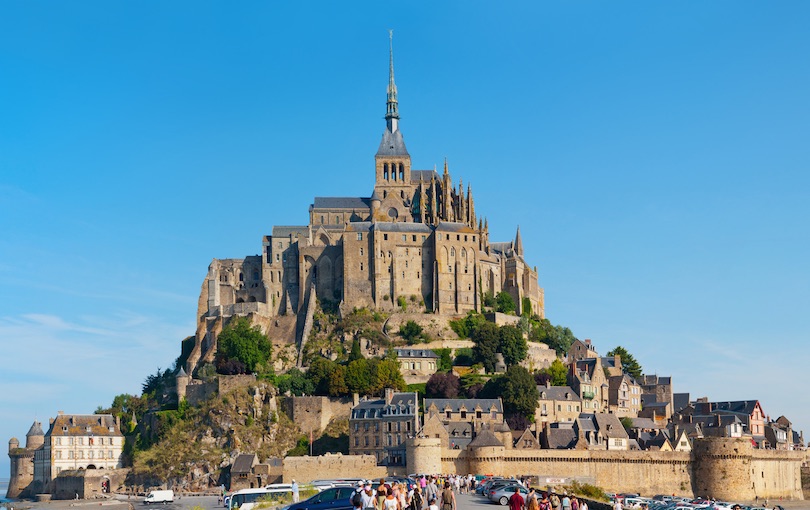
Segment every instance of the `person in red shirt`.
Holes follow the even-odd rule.
[[[509,499],[509,506],[510,510],[524,510],[525,506],[525,502],[523,497],[521,495],[519,486],[514,486],[514,493]]]

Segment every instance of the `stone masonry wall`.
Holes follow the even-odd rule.
[[[376,479],[387,476],[387,471],[385,467],[377,466],[375,457],[370,455],[353,455],[328,454],[316,457],[304,456],[283,458],[283,482],[288,483],[293,479],[303,483],[319,479],[354,478]]]
[[[332,398],[321,396],[303,396],[299,397],[285,397],[283,403],[283,409],[286,415],[304,432],[312,431],[316,435],[323,431],[332,419],[348,419],[351,411],[352,403],[352,398]]]

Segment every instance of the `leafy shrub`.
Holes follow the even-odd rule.
[[[407,302],[405,297],[403,296],[398,296],[397,299],[397,304],[403,311],[407,310]]]
[[[421,336],[423,332],[423,328],[414,321],[413,320],[409,320],[400,327],[399,334],[407,341],[409,345],[415,343]]]

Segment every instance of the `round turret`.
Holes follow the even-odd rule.
[[[694,440],[693,452],[694,464],[693,490],[697,496],[728,500],[737,499],[745,499],[752,500],[755,496],[751,481],[752,446],[749,438],[703,438]]]
[[[35,420],[26,435],[26,449],[32,450],[41,447],[44,443],[44,433],[41,426],[41,423]]]
[[[10,454],[13,450],[19,448],[19,441],[16,437],[12,437],[9,441],[9,450]]]
[[[190,378],[187,374],[181,365],[179,372],[176,376],[176,390],[178,401],[178,405],[184,399],[186,398],[186,389],[189,384]]]
[[[441,465],[441,442],[440,438],[419,437],[406,440],[406,454],[408,473],[439,473],[443,472]]]

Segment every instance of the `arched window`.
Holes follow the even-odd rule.
[[[243,273],[240,272],[239,275],[239,281],[242,282],[244,281],[244,277]]]
[[[400,193],[402,199],[403,198],[404,200],[405,196],[405,193],[403,189]]]
[[[335,223],[336,225],[340,223],[340,221],[339,216],[336,216],[335,219]]]
[[[452,247],[451,248],[450,256],[453,257],[455,257],[456,254],[455,249],[456,248]]]
[[[383,198],[386,198],[387,196],[387,190],[384,190],[383,193]]]
[[[388,180],[389,178],[389,167],[387,163],[385,163],[384,166],[384,173],[383,175],[385,180]]]
[[[404,167],[400,162],[399,167],[399,175],[400,180],[404,180]]]

